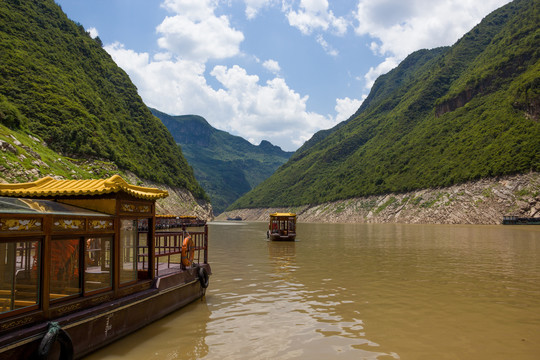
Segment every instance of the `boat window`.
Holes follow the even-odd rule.
[[[39,288],[40,270],[39,257],[41,241],[37,240],[30,240],[28,241],[10,241],[0,243],[0,313],[3,313],[23,308],[37,305],[39,297]]]
[[[148,249],[149,242],[148,244],[149,219],[138,219],[138,231],[137,254],[137,262],[138,275],[139,279],[144,279],[150,277],[149,273],[148,254],[149,250]]]
[[[53,239],[51,242],[51,257],[50,280],[50,295],[51,301],[63,298],[64,297],[79,294],[81,290],[79,269],[80,259],[80,238],[70,238],[66,239]]]
[[[98,290],[106,289],[112,287],[111,255],[113,239],[112,237],[93,237],[85,239],[86,246],[84,270],[84,287],[85,293],[92,292]]]
[[[120,283],[129,283],[137,280],[137,256],[136,256],[138,232],[138,221],[134,219],[122,219],[120,229]]]
[[[295,229],[295,225],[294,220],[289,220],[288,224],[288,228],[290,231],[294,231]]]

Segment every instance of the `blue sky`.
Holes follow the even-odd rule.
[[[319,130],[329,128],[346,119],[358,109],[376,78],[392,69],[410,53],[419,49],[451,45],[489,13],[510,1],[505,0],[187,0],[56,0],[70,19],[82,24],[92,36],[98,36],[117,64],[127,72],[146,104],[171,115],[195,114],[203,116],[214,127],[243,137],[256,144],[265,139],[289,151],[295,150]]]

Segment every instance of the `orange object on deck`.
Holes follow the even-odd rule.
[[[194,249],[195,251],[194,243],[191,237],[192,236],[188,236],[184,239],[181,252],[181,260],[183,265],[186,266],[190,266],[192,263],[194,259]]]

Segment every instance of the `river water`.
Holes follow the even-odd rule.
[[[209,259],[213,271],[206,297],[91,355],[87,359],[398,359],[540,359],[540,226],[480,226],[369,224],[299,224],[297,242],[270,242],[266,240],[266,223],[210,223],[210,244]]]

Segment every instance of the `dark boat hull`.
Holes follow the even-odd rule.
[[[203,296],[206,289],[201,286],[196,269],[190,269],[185,271],[158,278],[153,288],[85,310],[54,319],[69,336],[73,345],[75,358],[80,358],[109,344],[163,317]],[[12,333],[0,337],[0,359],[32,359],[37,358],[38,349],[43,338],[47,332],[48,323],[44,323]],[[52,350],[59,353],[61,347],[57,346]],[[209,274],[211,268],[207,265],[200,265],[206,268]]]
[[[292,235],[284,235],[274,234],[270,234],[269,236],[270,240],[275,241],[294,241],[296,237],[296,234]]]

